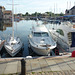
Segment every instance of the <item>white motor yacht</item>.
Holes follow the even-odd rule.
[[[57,47],[55,46],[57,46],[55,41],[53,40],[47,29],[44,25],[37,25],[36,27],[32,27],[31,32],[28,37],[29,39],[29,46],[33,51],[39,55],[48,55],[51,51],[52,50],[55,48]]]
[[[57,25],[53,27],[55,28],[49,30],[55,40],[57,40],[58,45],[64,50],[67,51],[71,52],[75,50],[75,24],[73,23],[67,22],[62,23],[61,25]]]

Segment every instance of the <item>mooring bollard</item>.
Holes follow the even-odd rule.
[[[26,75],[26,62],[24,58],[21,60],[21,75]]]

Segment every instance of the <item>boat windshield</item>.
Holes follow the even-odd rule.
[[[36,37],[40,37],[41,35],[41,33],[39,32],[34,32],[34,36]]]
[[[48,37],[49,36],[47,32],[34,32],[34,36],[37,37]]]
[[[42,37],[48,37],[49,36],[47,32],[43,32],[41,33]]]

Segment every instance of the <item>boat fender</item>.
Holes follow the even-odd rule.
[[[26,56],[26,58],[32,58],[32,56]]]
[[[73,51],[71,57],[75,57],[75,51]]]

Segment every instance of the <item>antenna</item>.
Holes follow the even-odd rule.
[[[68,8],[68,1],[67,3],[67,10]]]
[[[56,13],[58,12],[58,8],[57,7],[58,7],[56,2]]]
[[[54,15],[55,13],[55,3],[54,5]]]
[[[50,8],[49,12],[50,10],[50,12],[49,16],[52,17],[52,9]]]
[[[54,5],[54,19],[55,17],[55,3]]]
[[[71,2],[70,0],[69,10],[71,7]]]

